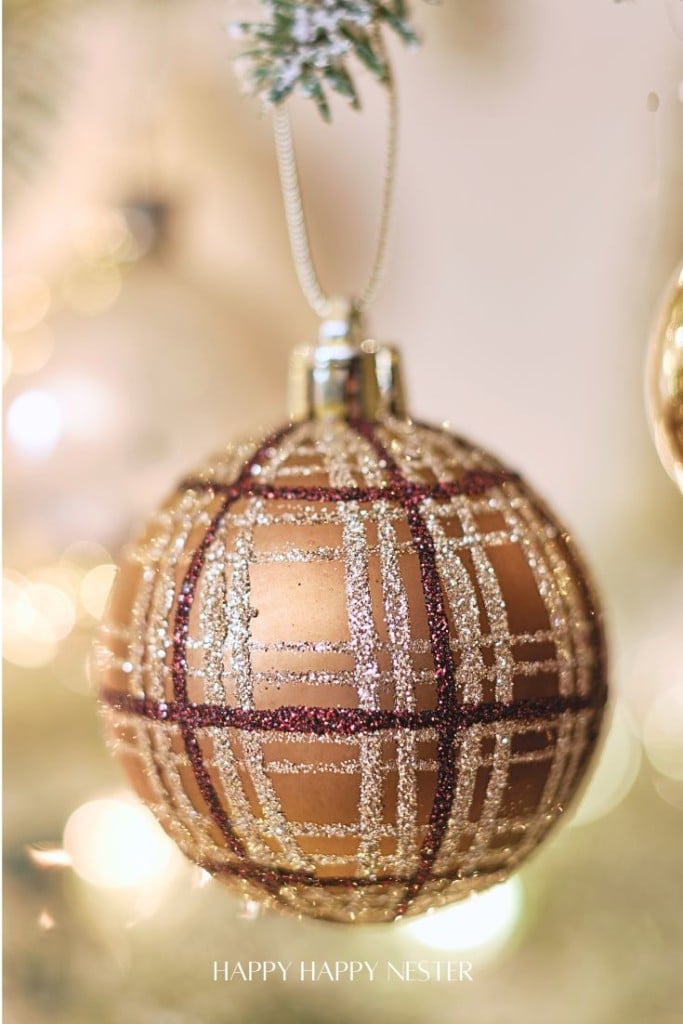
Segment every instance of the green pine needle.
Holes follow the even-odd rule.
[[[248,41],[249,48],[240,55],[240,63],[246,70],[246,85],[268,104],[281,104],[294,92],[312,98],[325,121],[332,118],[325,87],[344,98],[357,110],[360,106],[360,100],[348,62],[351,57],[367,68],[376,79],[386,85],[389,71],[381,46],[377,45],[377,28],[387,26],[404,42],[413,45],[420,41],[411,23],[405,0],[281,0],[261,0],[268,17],[260,22],[239,22],[232,26],[240,36]]]

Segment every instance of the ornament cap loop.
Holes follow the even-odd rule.
[[[363,329],[363,322],[361,314],[356,304],[350,297],[339,295],[328,297],[319,330],[318,340],[321,345],[342,340],[355,345],[359,345],[362,339]]]
[[[389,415],[406,419],[406,411],[398,349],[367,339],[359,342],[360,320],[356,313],[344,321],[331,320],[322,322],[320,342],[316,345],[301,346],[294,349],[290,358],[289,397],[289,412],[292,420],[327,419],[375,421]],[[337,323],[340,331],[335,333]]]

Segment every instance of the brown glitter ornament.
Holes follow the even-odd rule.
[[[572,540],[523,481],[488,454],[442,429],[416,423],[405,416],[396,352],[385,347],[339,343],[300,351],[294,356],[295,422],[262,441],[231,447],[182,484],[126,556],[112,595],[99,650],[107,731],[138,792],[188,857],[250,897],[303,914],[343,922],[386,922],[448,903],[503,879],[537,846],[578,788],[596,741],[606,694],[603,636],[594,598]]]

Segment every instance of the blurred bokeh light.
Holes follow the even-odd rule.
[[[176,850],[147,808],[127,800],[107,798],[90,801],[80,806],[69,816],[64,829],[64,848],[69,857],[71,866],[78,876],[93,885],[105,888],[128,888],[161,881],[171,865]]]
[[[484,892],[475,894],[460,904],[427,914],[403,927],[408,934],[419,942],[433,949],[451,953],[470,953],[476,957],[484,954],[489,958],[510,938],[523,912],[523,888],[518,878],[513,878]]]
[[[9,406],[7,420],[9,436],[22,453],[39,456],[48,456],[55,447],[63,430],[63,418],[60,406],[56,399],[47,392],[35,388],[20,393]]]

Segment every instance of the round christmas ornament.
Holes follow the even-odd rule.
[[[387,921],[446,903],[505,878],[541,840],[578,787],[595,744],[605,696],[603,639],[594,599],[572,540],[520,477],[487,453],[444,430],[413,422],[405,415],[396,353],[386,347],[342,341],[295,353],[295,418],[291,424],[253,443],[233,446],[183,481],[126,557],[113,592],[104,633],[103,696],[113,743],[139,793],[187,855],[222,880],[237,884],[243,892],[306,914],[347,922]]]
[[[647,387],[647,399],[650,424],[659,457],[666,472],[683,492],[683,264],[677,271],[667,293],[652,336],[648,358]]]
[[[291,369],[290,420],[275,432],[230,447],[183,480],[123,559],[98,645],[101,693],[109,738],[139,794],[189,858],[248,897],[295,913],[345,923],[388,922],[455,901],[507,877],[542,840],[578,790],[596,744],[606,696],[605,651],[600,615],[584,566],[569,535],[520,476],[469,441],[407,415],[397,350],[367,338],[361,314],[370,305],[381,277],[393,179],[396,112],[388,69],[382,64],[391,110],[385,197],[376,259],[368,284],[356,301],[327,299],[311,262],[289,123],[281,109],[275,112],[276,142],[288,223],[298,276],[310,304],[324,316],[318,344],[294,350]],[[329,4],[361,15],[379,4]],[[384,60],[372,23],[366,38]]]

